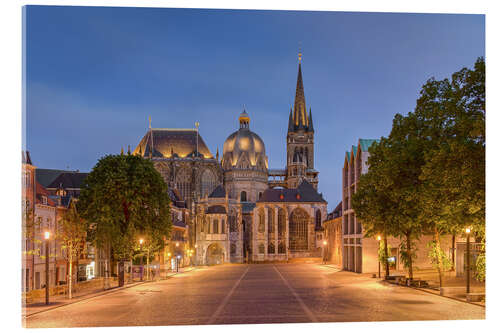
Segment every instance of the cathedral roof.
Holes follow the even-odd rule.
[[[214,158],[201,136],[196,129],[177,129],[151,128],[143,137],[133,153],[138,154],[144,157],[149,157],[151,152],[153,157],[157,157],[170,158],[175,157],[182,158],[198,156],[211,159]],[[197,152],[197,139],[198,141],[198,155]]]
[[[226,192],[223,186],[221,185],[220,185],[216,187],[209,196],[209,198],[225,198],[226,194]]]
[[[265,190],[261,198],[256,202],[326,202],[320,194],[314,188],[307,180],[303,180],[299,186],[295,189],[269,189]]]

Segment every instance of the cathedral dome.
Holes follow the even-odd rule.
[[[231,134],[224,143],[223,148],[223,159],[222,163],[225,170],[234,168],[241,169],[254,169],[267,170],[267,158],[265,152],[265,146],[263,140],[255,133],[249,129],[249,125],[250,119],[246,111],[242,111],[239,118],[240,126],[239,130]]]

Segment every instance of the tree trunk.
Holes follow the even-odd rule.
[[[434,234],[435,239],[435,243],[437,255],[438,264],[437,267],[439,278],[439,284],[440,288],[442,287],[443,277],[443,264],[441,255],[442,249],[441,251],[440,241],[440,237],[439,232],[437,228],[435,228],[435,236]]]
[[[72,276],[73,272],[72,271],[73,251],[73,247],[71,244],[69,247],[69,278],[68,282],[69,290],[68,295],[70,300],[72,297]]]
[[[119,287],[125,286],[124,285],[124,260],[122,259],[120,259],[118,265],[118,273]]]
[[[455,234],[453,234],[452,237],[452,265],[451,270],[454,271],[455,271],[455,249],[456,243]]]
[[[413,276],[412,257],[411,236],[411,235],[412,234],[408,233],[406,235],[406,242],[408,261],[408,267],[409,279],[412,280],[413,280]]]
[[[386,277],[386,280],[390,273],[389,272],[389,263],[387,259],[388,259],[388,250],[387,237],[385,233],[384,234],[384,245],[385,263],[385,279]]]

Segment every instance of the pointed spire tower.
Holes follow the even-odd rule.
[[[293,112],[294,129],[307,129],[309,124],[308,119],[305,98],[303,82],[302,76],[301,63],[302,54],[299,51],[299,63],[296,90]]]
[[[298,57],[298,72],[297,77],[295,98],[293,107],[290,111],[287,136],[287,186],[290,188],[295,188],[301,183],[302,179],[307,179],[317,190],[318,177],[317,179],[318,172],[314,170],[314,130],[312,120],[312,115],[311,108],[307,113],[302,74],[301,62],[303,53],[299,52]]]

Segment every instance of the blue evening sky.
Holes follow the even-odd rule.
[[[225,138],[238,128],[238,116],[244,104],[251,118],[250,128],[264,140],[270,168],[283,168],[285,164],[287,121],[294,100],[298,65],[297,53],[300,42],[303,54],[302,67],[307,108],[312,108],[315,131],[315,166],[320,172],[319,189],[328,201],[331,211],[341,199],[341,173],[345,152],[361,138],[377,138],[388,135],[394,114],[412,112],[422,84],[430,77],[444,78],[464,67],[472,67],[477,57],[485,55],[485,23],[483,15],[464,15],[222,10],[31,6],[26,9],[26,47],[27,113],[26,144],[36,167],[90,171],[102,155],[120,152],[121,147],[134,149],[147,130],[150,115],[153,127],[193,128],[195,120],[200,122],[200,133],[213,154],[222,148]]]

